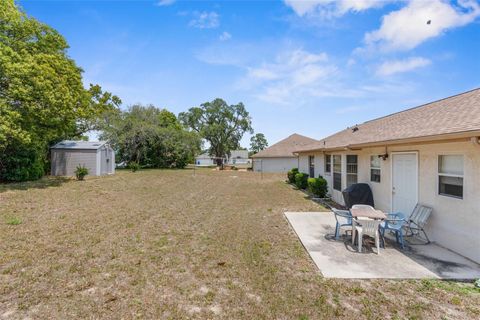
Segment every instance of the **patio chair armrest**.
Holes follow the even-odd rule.
[[[348,218],[352,218],[352,216],[350,212],[346,210],[335,210],[333,211],[335,215],[337,215],[341,217]]]

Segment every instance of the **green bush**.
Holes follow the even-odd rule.
[[[294,168],[289,171],[288,170],[287,176],[289,183],[295,183],[295,175],[300,172],[299,171],[298,168]]]
[[[135,172],[139,170],[140,168],[140,164],[137,162],[133,161],[128,164],[128,168],[133,172]]]
[[[88,167],[87,169],[84,165],[80,165],[76,167],[75,173],[77,180],[84,180],[84,178],[89,172]]]
[[[3,152],[0,152],[0,181],[21,181],[36,180],[40,178],[44,175],[45,160],[44,151],[41,146],[16,144],[7,147]]]
[[[310,192],[317,197],[321,198],[325,198],[326,195],[328,190],[327,187],[327,182],[324,178],[320,176],[319,178],[308,178],[307,182],[308,186],[308,191]]]
[[[295,176],[295,185],[296,185],[298,189],[306,189],[307,187],[307,183],[309,175],[304,173],[297,173]]]

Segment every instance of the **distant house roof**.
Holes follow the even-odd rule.
[[[292,157],[296,157],[293,153],[300,149],[319,141],[308,137],[297,134],[293,134],[288,137],[259,152],[253,155],[252,158],[271,158]]]
[[[299,151],[329,150],[378,145],[385,145],[391,143],[399,143],[407,141],[430,141],[439,138],[455,137],[461,135],[480,135],[480,88],[413,108],[376,119],[348,128],[310,145],[303,147]]]
[[[98,142],[90,141],[77,141],[65,140],[58,143],[51,147],[53,149],[71,149],[86,150],[84,149],[94,150],[98,149],[107,143],[106,141],[96,141]]]

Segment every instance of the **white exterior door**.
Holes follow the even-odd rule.
[[[392,212],[402,212],[408,217],[412,212],[418,200],[418,162],[416,153],[401,153],[397,154],[393,154],[392,159]]]

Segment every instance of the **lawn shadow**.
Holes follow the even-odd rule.
[[[45,176],[40,179],[35,181],[17,182],[4,182],[0,183],[0,193],[11,191],[23,190],[36,189],[44,189],[52,187],[58,187],[67,182],[71,180],[71,178],[65,177],[49,176]]]

